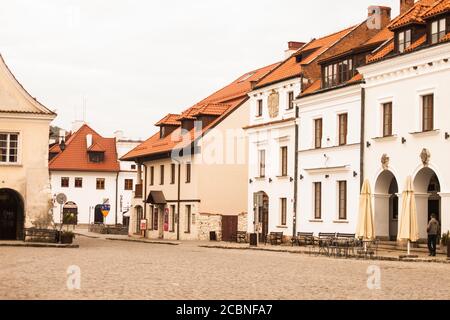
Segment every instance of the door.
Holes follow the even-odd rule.
[[[102,205],[97,205],[95,208],[94,220],[94,224],[103,224],[104,222],[104,217],[102,213]]]
[[[23,209],[23,204],[21,199],[17,192],[7,189],[0,189],[0,240],[17,240],[23,238],[23,222],[24,218]]]
[[[222,216],[222,241],[226,241],[230,242],[233,241],[237,233],[238,229],[238,217],[236,216]]]
[[[260,242],[265,242],[267,236],[269,232],[269,199],[268,197],[265,193],[263,196],[263,200],[262,205],[259,209],[259,220],[261,224],[261,227],[259,237]]]
[[[398,196],[394,194],[395,195],[391,195],[389,203],[390,220],[389,223],[390,241],[395,241],[397,240],[398,230],[398,221],[399,217],[398,216],[399,211],[398,202]]]

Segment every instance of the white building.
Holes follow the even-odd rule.
[[[296,103],[299,110],[299,119],[300,135],[298,155],[299,183],[298,187],[299,219],[297,232],[313,232],[316,236],[320,233],[355,233],[358,215],[361,180],[360,170],[361,162],[360,150],[361,136],[361,86],[362,78],[355,69],[365,63],[367,55],[387,40],[385,28],[390,21],[390,7],[370,7],[368,18],[344,37],[333,48],[333,54],[320,60],[321,77],[303,91]],[[381,23],[369,25],[373,18],[374,10],[380,16],[376,19]]]
[[[50,159],[49,163],[52,192],[55,197],[62,192],[67,198],[67,202],[61,205],[54,202],[54,220],[57,224],[62,221],[69,222],[63,217],[69,213],[75,213],[77,218],[75,223],[85,225],[95,223],[99,224],[103,223],[113,225],[123,223],[123,216],[129,209],[135,182],[136,170],[132,163],[118,163],[118,152],[125,153],[138,144],[138,142],[123,139],[121,132],[116,132],[117,138],[105,138],[101,136],[86,124],[75,124],[74,131],[67,136],[61,138],[61,142],[50,149]],[[110,210],[105,220],[102,215],[102,208],[104,204],[109,205]]]
[[[378,237],[393,240],[397,238],[401,205],[401,194],[408,176],[413,177],[417,207],[420,238],[425,240],[427,236],[426,228],[429,217],[433,212],[440,217],[443,232],[450,230],[450,169],[449,165],[450,139],[450,93],[449,89],[450,73],[450,19],[449,10],[450,1],[419,1],[408,11],[390,25],[391,39],[369,58],[370,64],[358,69],[365,79],[365,97],[364,174],[370,181],[374,190],[375,224],[375,231]]]

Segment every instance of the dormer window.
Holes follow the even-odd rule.
[[[431,23],[431,44],[435,44],[442,40],[443,39],[447,32],[446,18],[442,18]]]
[[[402,53],[411,46],[411,30],[409,29],[398,33],[398,52],[401,53]]]
[[[104,152],[94,152],[90,151],[89,153],[88,151],[89,157],[89,161],[95,163],[99,163],[104,161]]]
[[[354,76],[353,61],[352,59],[348,59],[331,64],[325,66],[323,70],[324,77],[323,82],[325,88],[332,87],[346,82]]]

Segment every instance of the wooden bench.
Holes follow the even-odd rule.
[[[341,238],[356,239],[356,234],[342,233],[338,233],[337,236],[337,238]]]
[[[239,243],[247,243],[247,232],[243,231],[237,231],[236,236],[236,242]]]
[[[268,235],[267,235],[265,243],[266,245],[269,241],[271,245],[281,245],[283,241],[283,232],[272,232]]]
[[[304,244],[305,245],[313,245],[313,247],[315,242],[314,239],[314,234],[313,232],[309,233],[303,232],[299,232],[298,231],[297,236],[295,236],[291,239],[292,243],[292,245],[293,247],[295,243],[296,244],[299,246],[301,246],[303,242]]]

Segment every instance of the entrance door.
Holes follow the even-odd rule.
[[[18,240],[23,238],[23,228],[24,218],[23,207],[23,203],[18,193],[12,190],[8,189],[0,189],[0,240]]]
[[[266,193],[262,192],[258,194],[257,193],[257,197],[258,219],[259,241],[261,242],[265,242],[267,236],[269,231],[269,198]]]
[[[104,217],[102,213],[102,205],[97,205],[95,208],[94,220],[94,224],[103,224],[104,222]]]
[[[235,236],[236,236],[238,229],[238,217],[236,216],[222,216],[222,241],[226,241],[230,242],[233,241]]]
[[[431,220],[431,215],[434,214],[437,216],[438,221],[441,221],[440,212],[440,199],[433,199],[432,196],[431,196],[428,202],[428,221]]]

